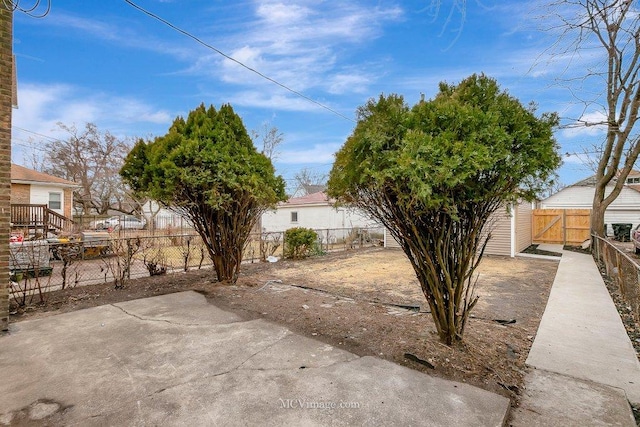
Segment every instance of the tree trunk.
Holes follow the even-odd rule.
[[[605,237],[604,214],[606,210],[601,203],[594,203],[592,207],[591,218],[591,234],[601,237]]]
[[[605,211],[608,205],[605,201],[605,190],[606,186],[596,183],[594,197],[592,205],[590,230],[591,234],[601,237],[605,237],[604,220]]]
[[[240,250],[240,253],[236,253],[231,256],[223,254],[213,256],[213,262],[218,282],[227,282],[234,285],[239,275],[240,266],[240,262],[242,254]]]

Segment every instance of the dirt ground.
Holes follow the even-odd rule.
[[[211,269],[131,280],[124,289],[116,289],[110,284],[94,285],[51,292],[46,304],[13,309],[12,322],[16,322],[121,301],[187,290],[195,290],[205,295],[211,303],[249,319],[264,318],[283,325],[298,333],[315,338],[360,355],[374,355],[430,374],[475,385],[511,398],[515,405],[522,386],[526,359],[547,301],[558,262],[531,258],[485,257],[479,269],[478,293],[480,299],[468,323],[463,343],[450,347],[440,343],[424,297],[409,263],[401,251],[377,248],[331,254],[300,261],[285,261],[269,264],[245,264],[236,285],[218,284]]]

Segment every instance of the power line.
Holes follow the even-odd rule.
[[[20,139],[19,141],[22,141],[23,143],[12,141],[12,146],[19,146],[25,148],[34,150],[39,151],[45,153],[49,151],[43,148],[31,145],[28,141]]]
[[[26,14],[31,17],[36,18],[42,18],[46,17],[49,13],[51,9],[51,0],[47,0],[47,5],[43,13],[37,14],[35,12],[40,6],[42,0],[35,0],[33,6],[25,8],[19,5],[22,0],[2,0],[4,6],[7,10],[14,11],[20,11]]]
[[[141,7],[130,0],[123,0],[136,9],[149,16],[159,21],[174,30],[190,38],[198,43],[241,66],[246,69],[292,93],[338,116],[352,122],[356,122],[354,120],[308,96],[285,85],[253,68],[248,66],[223,52],[194,35],[180,28],[163,18]]]
[[[53,142],[64,142],[59,139],[49,136],[32,131],[13,125],[12,124],[12,128],[25,132],[38,136],[48,139]]]

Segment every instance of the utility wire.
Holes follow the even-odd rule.
[[[163,18],[143,8],[130,0],[123,0],[127,3],[141,12],[159,21],[174,30],[190,38],[205,47],[217,53],[227,59],[254,73],[270,82],[275,84],[288,91],[324,109],[340,117],[352,122],[356,121],[308,96],[285,85],[266,75],[255,69],[248,66],[223,52],[194,35],[180,28]]]
[[[27,8],[19,6],[22,0],[1,0],[5,8],[13,12],[17,10],[22,12],[34,18],[42,18],[46,17],[49,13],[51,9],[51,0],[46,0],[47,5],[45,10],[43,13],[39,14],[34,13],[36,9],[38,9],[41,3],[41,0],[35,0],[33,6]]]
[[[29,130],[13,125],[12,124],[12,128],[28,133],[48,139],[53,142],[62,142],[61,140],[53,137],[42,134]]]
[[[42,152],[42,153],[46,153],[49,151],[44,148],[33,145],[30,141],[20,139],[16,140],[21,142],[16,142],[15,138],[13,141],[12,139],[12,146],[19,146],[25,148],[31,149]]]

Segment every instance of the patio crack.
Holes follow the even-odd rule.
[[[249,371],[286,371],[303,370],[307,370],[322,369],[332,367],[341,364],[346,363],[350,363],[362,358],[363,356],[352,354],[354,357],[350,359],[337,360],[328,363],[315,366],[307,366],[303,364],[297,368],[290,367],[276,368],[245,368],[242,370]]]
[[[198,379],[214,378],[226,375],[239,370],[246,363],[254,357],[261,353],[270,349],[274,346],[282,341],[283,339],[292,334],[292,332],[288,330],[284,330],[275,340],[275,341],[264,347],[255,352],[247,357],[239,364],[231,368],[224,371],[209,375],[204,376]],[[150,397],[163,392],[189,383],[194,380],[189,380],[182,382],[166,387],[162,388],[146,395],[146,397]]]
[[[277,337],[277,338],[274,342],[257,351],[249,356],[241,363],[233,368],[223,372],[212,375],[211,377],[216,377],[228,374],[235,371],[240,370],[244,364],[245,364],[254,357],[270,349],[281,342],[283,339],[292,334],[292,332],[286,329]]]
[[[143,317],[130,312],[119,306],[114,304],[109,304],[112,306],[120,310],[125,314],[129,316],[133,317],[139,320],[144,321],[161,322],[181,326],[203,326],[199,323],[189,323],[177,322],[170,320],[165,319],[149,318]]]

